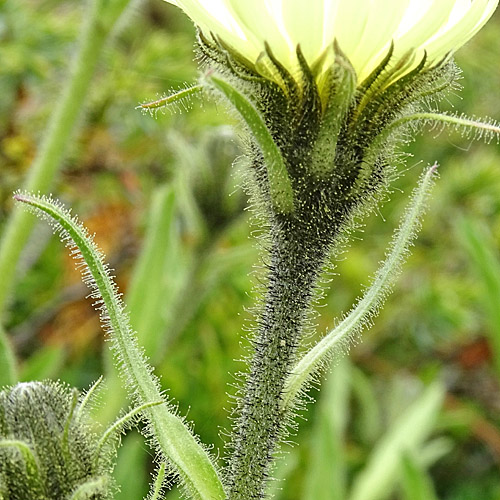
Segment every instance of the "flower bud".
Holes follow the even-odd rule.
[[[78,391],[60,383],[46,381],[22,383],[0,391],[0,498],[12,500],[45,499],[83,499],[102,500],[112,498],[114,487],[110,474],[111,470],[109,459],[112,455],[102,455],[102,448],[99,444],[99,439],[93,432],[86,408],[79,397]]]
[[[194,198],[199,206],[200,212],[205,218],[208,231],[219,231],[223,229],[241,214],[246,204],[246,200],[242,192],[236,189],[238,180],[235,176],[235,172],[231,168],[235,158],[241,154],[236,136],[230,127],[218,127],[206,133],[202,138],[199,152],[203,155],[202,161],[197,164],[197,168],[193,176],[193,190]]]

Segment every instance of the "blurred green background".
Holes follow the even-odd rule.
[[[317,404],[308,406],[298,432],[276,469],[276,477],[286,479],[272,484],[275,497],[285,500],[433,500],[500,500],[500,147],[435,129],[427,130],[405,149],[409,153],[404,174],[396,180],[389,201],[353,234],[354,238],[331,273],[315,328],[320,336],[351,306],[376,269],[423,167],[437,160],[440,174],[420,235],[394,291],[372,327],[351,350],[349,358],[339,358],[322,391],[310,391]],[[257,285],[262,277],[256,240],[260,228],[247,209],[239,172],[245,166],[237,132],[224,109],[201,97],[149,116],[135,106],[196,81],[197,71],[193,53],[194,27],[180,11],[160,0],[146,0],[129,8],[102,54],[86,106],[53,191],[84,221],[107,256],[130,309],[132,319],[161,380],[202,439],[222,454],[234,373],[241,370]],[[69,73],[69,66],[86,12],[86,2],[54,0],[0,0],[0,231],[4,228],[13,206],[11,193],[21,187]],[[84,388],[110,368],[97,316],[63,246],[44,223],[38,223],[23,252],[4,325],[14,345],[22,380],[53,378]],[[464,74],[462,92],[450,95],[440,108],[500,120],[500,10],[482,32],[456,55]],[[123,487],[118,499],[140,499],[147,493],[153,467],[151,451],[134,431],[124,438],[115,475]],[[126,403],[119,392],[109,391],[102,396],[106,411],[95,411],[99,419],[107,420]],[[166,498],[177,498],[175,488]]]

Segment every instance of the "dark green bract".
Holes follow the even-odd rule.
[[[407,72],[415,57],[412,52],[394,63],[391,49],[382,63],[362,84],[358,86],[355,71],[338,46],[335,50],[335,63],[325,71],[308,66],[298,46],[296,53],[301,66],[299,75],[291,75],[273,55],[270,47],[265,48],[279,84],[261,75],[257,64],[253,64],[218,39],[208,40],[200,32],[198,45],[202,67],[207,69],[206,80],[209,86],[224,96],[249,128],[248,153],[251,158],[258,202],[265,204],[265,213],[273,213],[273,221],[285,226],[307,224],[314,219],[314,232],[341,228],[356,210],[374,204],[394,174],[397,148],[407,137],[408,131],[426,123],[403,119],[430,107],[456,86],[460,71],[451,60],[427,69],[425,57],[417,67]],[[291,205],[279,196],[293,198]],[[265,143],[267,138],[273,141],[272,147]],[[256,115],[260,121],[257,126],[254,122]]]

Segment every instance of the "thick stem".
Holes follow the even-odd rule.
[[[296,349],[301,338],[315,283],[324,260],[325,246],[314,239],[306,237],[303,231],[295,230],[292,226],[277,234],[271,252],[271,262],[269,266],[268,288],[265,302],[258,326],[258,334],[254,344],[255,350],[243,397],[238,410],[238,419],[232,441],[233,454],[228,467],[228,500],[239,500],[260,499],[264,497],[267,478],[277,444],[285,431],[286,422],[281,411],[281,400],[285,381],[295,360]]]

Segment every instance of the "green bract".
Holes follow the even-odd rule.
[[[498,0],[311,0],[306,2],[302,0],[166,0],[183,9],[207,37],[212,33],[257,66],[262,74],[274,78],[274,68],[264,49],[265,43],[269,44],[277,60],[294,76],[301,68],[296,54],[296,49],[299,44],[305,59],[311,67],[319,62],[318,75],[327,70],[334,57],[332,49],[335,39],[353,66],[359,82],[363,82],[384,58],[393,42],[395,61],[408,51],[416,51],[416,57],[412,64],[414,68],[426,51],[428,65],[435,64],[467,42],[488,20],[498,4]]]

